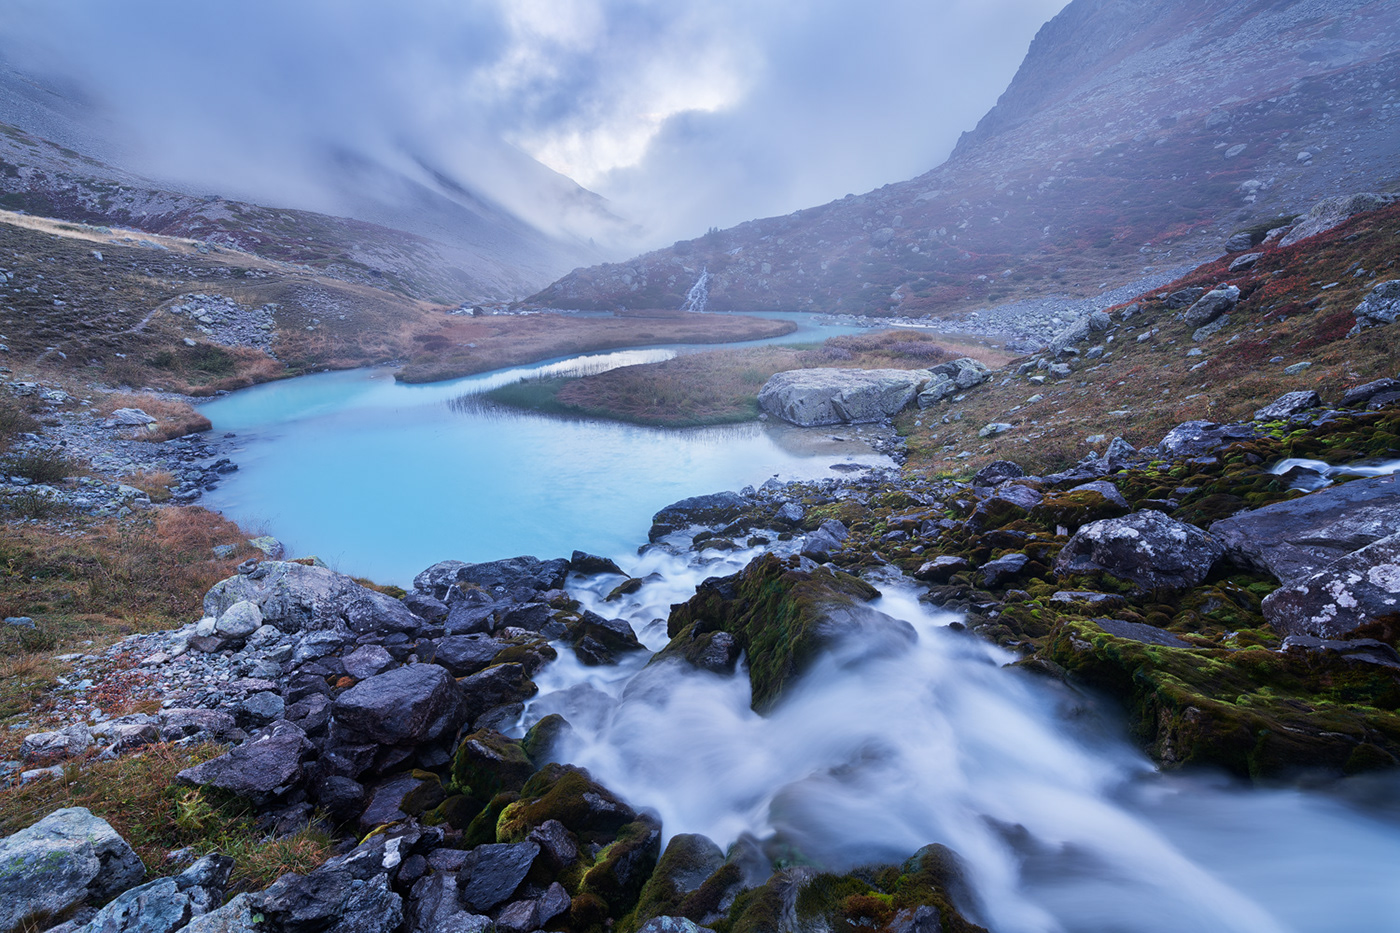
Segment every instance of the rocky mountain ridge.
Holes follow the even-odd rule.
[[[1207,4],[1167,3],[1144,6],[1077,0],[1043,28],[1007,93],[945,164],[918,178],[781,217],[753,221],[620,263],[576,270],[530,300],[551,307],[679,307],[702,270],[708,270],[710,308],[806,310],[952,318],[1021,299],[1080,298],[1218,253],[1239,232],[1253,238],[1337,191],[1394,186],[1400,101],[1396,64],[1400,33],[1388,4],[1353,0],[1340,4],[1303,1],[1266,5],[1220,0]]]

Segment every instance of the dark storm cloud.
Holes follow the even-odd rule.
[[[798,0],[681,2],[653,0],[424,0],[396,3],[361,0],[245,0],[224,4],[165,0],[9,0],[0,16],[0,37],[6,56],[20,68],[63,75],[88,87],[122,129],[130,166],[152,175],[277,203],[335,211],[342,195],[324,185],[326,159],[348,153],[412,175],[426,160],[547,228],[579,230],[586,220],[561,221],[560,185],[520,156],[522,151],[613,200],[613,209],[643,226],[643,246],[768,214],[785,212],[917,174],[935,166],[1005,87],[1036,30],[1065,0]]]

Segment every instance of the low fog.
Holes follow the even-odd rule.
[[[355,198],[347,193],[345,166],[366,166],[441,188],[455,182],[553,234],[589,238],[623,254],[762,216],[784,213],[917,175],[944,160],[961,132],[972,127],[1009,81],[1039,26],[1064,5],[1064,0],[896,0],[869,5],[836,0],[721,1],[681,4],[631,0],[424,0],[389,5],[358,0],[253,1],[219,5],[157,0],[9,0],[0,16],[0,53],[8,65],[87,103],[95,148],[133,171],[193,190],[334,213],[355,213]],[[572,185],[572,181],[608,199],[603,205]]]

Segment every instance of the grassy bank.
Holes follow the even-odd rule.
[[[684,427],[749,421],[758,416],[757,394],[775,373],[794,369],[825,367],[918,369],[963,356],[975,356],[994,366],[1006,360],[1006,355],[981,347],[952,344],[929,333],[896,330],[870,334],[837,336],[817,345],[770,346],[687,354],[664,362],[624,367],[595,375],[569,379],[534,380],[505,386],[488,393],[487,398],[502,404],[550,413],[603,418],[653,426]]]
[[[702,315],[670,311],[620,312],[615,317],[587,317],[553,314],[465,316],[448,316],[433,329],[413,336],[419,350],[397,376],[402,381],[421,384],[566,356],[649,345],[682,344],[723,344],[778,337],[797,330],[792,322],[741,316]]]

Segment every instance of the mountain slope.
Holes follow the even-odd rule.
[[[948,317],[970,309],[1048,295],[1086,295],[1219,252],[1230,234],[1300,212],[1320,196],[1397,184],[1400,172],[1400,21],[1393,2],[1300,0],[1131,3],[1120,0],[1076,0],[1041,30],[1007,92],[943,165],[921,177],[789,215],[750,222],[620,263],[575,271],[530,300],[553,307],[678,307],[702,269],[709,269],[710,307],[740,310],[785,309]]]

